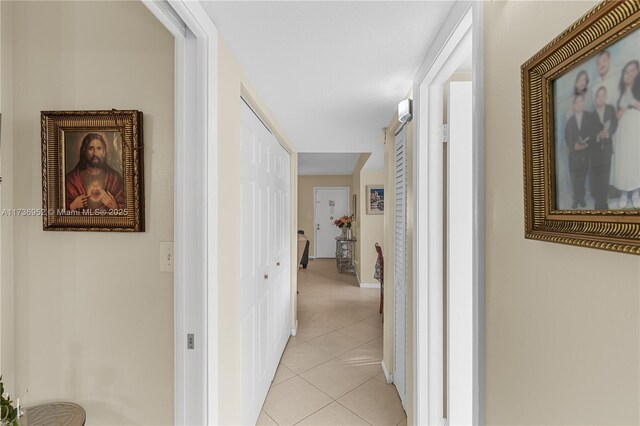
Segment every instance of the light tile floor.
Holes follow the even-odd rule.
[[[316,260],[309,263],[308,270],[301,269],[298,278],[298,328],[296,336],[290,338],[259,418],[257,425],[342,425],[383,425],[387,426],[406,425],[406,417],[395,387],[386,383],[380,364],[382,357],[382,324],[379,310],[379,290],[358,288],[355,276],[337,273],[334,260]]]

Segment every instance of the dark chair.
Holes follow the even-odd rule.
[[[375,249],[378,255],[376,263],[374,277],[381,283],[380,304],[379,311],[382,315],[382,320],[384,320],[383,306],[384,300],[384,258],[381,247],[376,241],[375,245]]]
[[[310,244],[308,239],[307,239],[303,253],[300,263],[302,265],[303,269],[307,269],[309,258],[309,246]],[[304,235],[304,231],[299,229],[298,234],[303,235]]]

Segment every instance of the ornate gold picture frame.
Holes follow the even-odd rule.
[[[99,231],[144,232],[143,136],[142,113],[134,110],[99,111],[41,111],[43,210],[43,228],[47,231]]]
[[[640,64],[640,1],[625,0],[600,3],[521,66],[523,130],[525,212],[525,238],[636,254],[640,254]]]

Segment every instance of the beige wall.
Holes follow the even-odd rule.
[[[242,419],[241,370],[240,315],[240,243],[238,239],[240,200],[239,194],[240,180],[240,125],[241,96],[247,100],[283,145],[291,154],[291,211],[292,223],[291,227],[292,301],[292,325],[295,324],[297,277],[296,259],[297,245],[296,231],[297,227],[297,156],[290,143],[266,105],[262,102],[237,61],[223,40],[219,37],[218,50],[218,104],[226,106],[218,109],[219,141],[219,179],[221,183],[219,193],[220,212],[219,225],[219,284],[219,324],[220,354],[219,352],[220,424],[240,424]]]
[[[13,221],[12,217],[1,217],[0,222],[0,369],[3,373],[3,378],[5,389],[13,391],[14,387],[14,355],[13,340],[14,336],[13,299]],[[0,111],[2,115],[0,126],[1,130],[0,138],[5,141],[0,158],[2,173],[4,177],[13,175],[13,143],[6,142],[13,139],[13,126],[8,124],[12,122],[13,87],[12,82],[12,67],[7,65],[7,61],[12,55],[12,33],[6,29],[11,29],[11,10],[5,5],[0,4]],[[0,197],[0,203],[3,208],[13,197],[13,185],[5,178],[1,188]]]
[[[298,229],[302,229],[310,242],[309,255],[315,257],[314,246],[314,187],[348,187],[352,194],[352,189],[353,179],[352,175],[344,175],[326,176],[298,176]],[[351,209],[351,201],[348,208]],[[351,194],[349,198],[351,200]]]
[[[2,163],[3,175],[2,208],[41,208],[40,110],[137,109],[144,111],[146,233],[43,232],[41,217],[2,218],[2,373],[15,378],[12,392],[30,391],[23,400],[26,405],[53,399],[73,400],[86,407],[89,425],[171,424],[173,420],[173,274],[159,272],[159,242],[173,240],[173,38],[141,2],[2,2],[2,106],[3,118]],[[10,310],[16,312],[13,325]]]
[[[359,227],[360,230],[358,238],[360,246],[360,251],[358,256],[359,262],[359,278],[361,284],[378,284],[379,282],[374,278],[375,266],[377,259],[377,254],[374,246],[377,241],[382,246],[384,254],[384,215],[371,215],[366,213],[366,209],[368,202],[368,195],[366,189],[367,185],[384,185],[385,179],[385,172],[366,172],[364,171],[360,173],[359,186],[359,191],[363,196],[358,196],[358,209],[361,213]],[[385,199],[385,207],[392,205]]]
[[[355,213],[353,210],[353,201],[351,201],[352,205],[351,209],[354,216],[354,221],[352,225],[354,238],[358,239],[355,244],[355,265],[358,278],[360,277],[361,271],[361,262],[360,258],[361,252],[361,224],[363,212],[362,209],[362,202],[360,186],[360,178],[362,169],[371,155],[370,153],[362,153],[359,158],[358,162],[357,162],[352,175],[352,183],[351,187],[352,199],[355,194],[357,202]]]
[[[514,425],[519,424],[537,425],[600,424],[640,424],[640,257],[524,239],[523,208],[520,66],[596,3],[590,2],[494,2],[485,3],[485,52],[486,242],[486,424]]]

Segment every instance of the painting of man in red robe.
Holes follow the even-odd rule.
[[[121,174],[109,165],[107,161],[107,143],[104,136],[99,133],[88,133],[84,137],[80,146],[79,159],[76,165],[70,172],[66,173],[65,180],[66,209],[73,211],[116,210],[124,208],[124,182]]]

